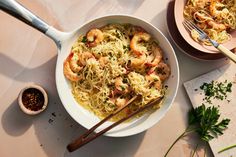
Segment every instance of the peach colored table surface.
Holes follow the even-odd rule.
[[[185,129],[187,122],[187,112],[192,106],[183,87],[184,82],[227,63],[223,60],[207,62],[195,60],[185,55],[178,49],[175,46],[169,37],[166,25],[166,9],[169,2],[168,0],[159,1],[155,0],[75,0],[36,0],[32,1],[28,0],[18,0],[24,5],[48,23],[63,31],[68,31],[77,28],[86,21],[95,17],[109,14],[120,13],[130,14],[145,19],[161,30],[170,40],[176,51],[180,67],[180,85],[177,96],[171,108],[163,119],[153,127],[145,132],[130,137],[116,138],[106,137],[102,136],[91,143],[72,153],[67,153],[66,146],[68,143],[87,130],[74,121],[65,110],[58,96],[55,83],[55,67],[57,55],[57,50],[55,45],[52,40],[32,28],[4,13],[0,11],[0,119],[0,157],[30,157],[34,156],[43,157],[80,157],[129,157],[133,156],[138,157],[162,157],[170,145],[175,139]],[[17,103],[17,97],[21,89],[30,82],[34,82],[41,85],[47,90],[49,97],[49,101],[48,108],[40,115],[31,117],[24,114],[20,109]],[[170,157],[186,157],[190,156],[192,148],[194,148],[199,141],[197,136],[194,135],[178,142],[169,154]],[[198,151],[198,156],[203,156],[203,147],[201,146]],[[207,147],[207,156],[213,156],[208,145]]]

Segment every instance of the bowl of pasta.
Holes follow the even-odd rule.
[[[174,12],[176,24],[179,32],[182,36],[190,45],[196,49],[206,53],[212,53],[210,54],[221,53],[216,49],[208,42],[202,42],[198,39],[198,35],[194,30],[190,33],[185,29],[182,23],[186,19],[193,21],[198,27],[205,31],[210,38],[225,46],[227,48],[231,50],[235,48],[236,38],[236,1],[234,0],[180,0],[176,0],[175,5]]]
[[[118,120],[137,110],[149,102],[162,96],[165,97],[163,101],[151,109],[114,128],[106,133],[107,136],[119,137],[133,135],[146,130],[158,122],[166,113],[172,104],[177,92],[179,81],[179,72],[177,59],[174,51],[168,40],[159,30],[149,23],[145,21],[135,17],[124,15],[111,15],[95,19],[85,24],[76,31],[70,41],[63,43],[62,49],[63,53],[58,56],[57,67],[56,71],[58,92],[65,108],[72,117],[80,124],[86,128],[90,128],[101,120],[121,107],[128,101],[137,95],[141,95],[141,99],[135,101],[123,111],[101,126],[99,130],[108,126]]]

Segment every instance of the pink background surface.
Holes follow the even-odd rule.
[[[147,156],[152,157],[162,157],[170,145],[185,129],[187,122],[187,111],[191,108],[191,104],[181,83],[225,64],[225,59],[216,61],[206,62],[195,60],[185,55],[173,45],[176,51],[180,66],[180,86],[177,97],[172,107],[163,119],[157,124],[147,131],[131,137],[119,138],[101,137],[73,153],[68,153],[66,149],[66,145],[81,134],[87,130],[78,124],[71,118],[62,105],[57,93],[55,82],[55,70],[57,55],[57,50],[54,42],[44,35],[23,23],[0,11],[0,88],[1,86],[0,95],[0,157],[30,157],[34,156],[47,157],[58,157],[62,156],[67,157],[74,156],[93,157],[91,156],[102,157],[106,156],[113,157],[128,157],[132,156],[139,157]],[[55,1],[47,0],[19,0],[23,5],[40,17],[48,23],[63,31],[69,31],[79,27],[84,22],[92,18],[103,15],[114,13],[123,13],[134,15],[150,22],[157,27],[170,39],[167,32],[166,21],[166,8],[168,4],[168,0],[162,1],[150,0],[146,1],[142,0],[132,0],[128,1],[124,0],[59,0]],[[17,103],[17,97],[21,89],[31,82],[37,83],[42,86],[48,92],[49,100],[48,108],[44,112],[37,116],[29,116],[24,114],[20,109]],[[179,141],[168,156],[190,156],[191,151],[199,141],[197,135],[193,135],[188,138]],[[203,156],[203,148],[201,145],[197,155]],[[207,145],[207,156],[213,156]]]

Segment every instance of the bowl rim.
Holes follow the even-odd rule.
[[[170,42],[169,41],[161,31],[150,23],[138,17],[130,15],[124,14],[108,14],[110,15],[101,16],[94,18],[84,23],[83,25],[79,26],[77,30],[73,32],[77,32],[77,33],[81,31],[81,28],[83,28],[93,22],[96,22],[96,20],[100,20],[105,19],[122,17],[125,18],[129,18],[134,19],[141,22],[141,23],[145,23],[147,25],[160,34],[164,41],[168,46],[173,54],[174,65],[176,66],[176,74],[175,78],[176,80],[175,84],[175,88],[171,97],[171,100],[165,110],[161,116],[158,117],[158,120],[148,125],[144,125],[146,126],[141,128],[143,129],[136,130],[135,132],[131,132],[123,134],[111,133],[108,132],[104,134],[105,136],[116,137],[122,137],[134,135],[144,131],[150,128],[154,125],[158,123],[165,115],[168,111],[172,105],[176,97],[179,86],[179,66],[177,58],[174,50]],[[57,59],[56,72],[56,85],[58,93],[63,105],[64,106],[66,110],[73,119],[82,126],[88,129],[91,128],[87,125],[85,125],[85,122],[81,123],[74,117],[76,117],[70,107],[66,106],[66,102],[65,99],[67,98],[63,98],[64,93],[61,91],[62,87],[60,87],[61,80],[64,80],[61,78],[60,77],[63,72],[57,67],[61,66]],[[64,57],[63,61],[65,59]],[[66,78],[64,77],[63,77],[64,79]]]

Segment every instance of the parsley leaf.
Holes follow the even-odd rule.
[[[81,42],[86,43],[87,41],[87,40],[86,36],[83,36],[83,38]]]
[[[223,132],[227,127],[230,121],[229,119],[224,119],[219,122],[219,116],[220,118],[219,110],[218,108],[214,106],[206,108],[204,104],[202,104],[202,105],[190,111],[189,114],[190,115],[189,122],[190,125],[196,125],[196,131],[200,136],[201,139],[208,142],[209,141],[214,138],[218,137],[218,136],[223,134]]]
[[[227,127],[230,121],[230,119],[223,119],[220,121],[219,122],[220,115],[219,110],[218,108],[214,106],[208,107],[205,106],[205,104],[202,104],[202,105],[196,108],[191,110],[188,115],[188,126],[184,132],[177,138],[169,148],[164,156],[165,157],[167,156],[170,150],[171,150],[175,143],[183,137],[192,132],[194,132],[198,133],[198,134],[202,140],[207,142],[223,134],[223,131],[228,128]]]

